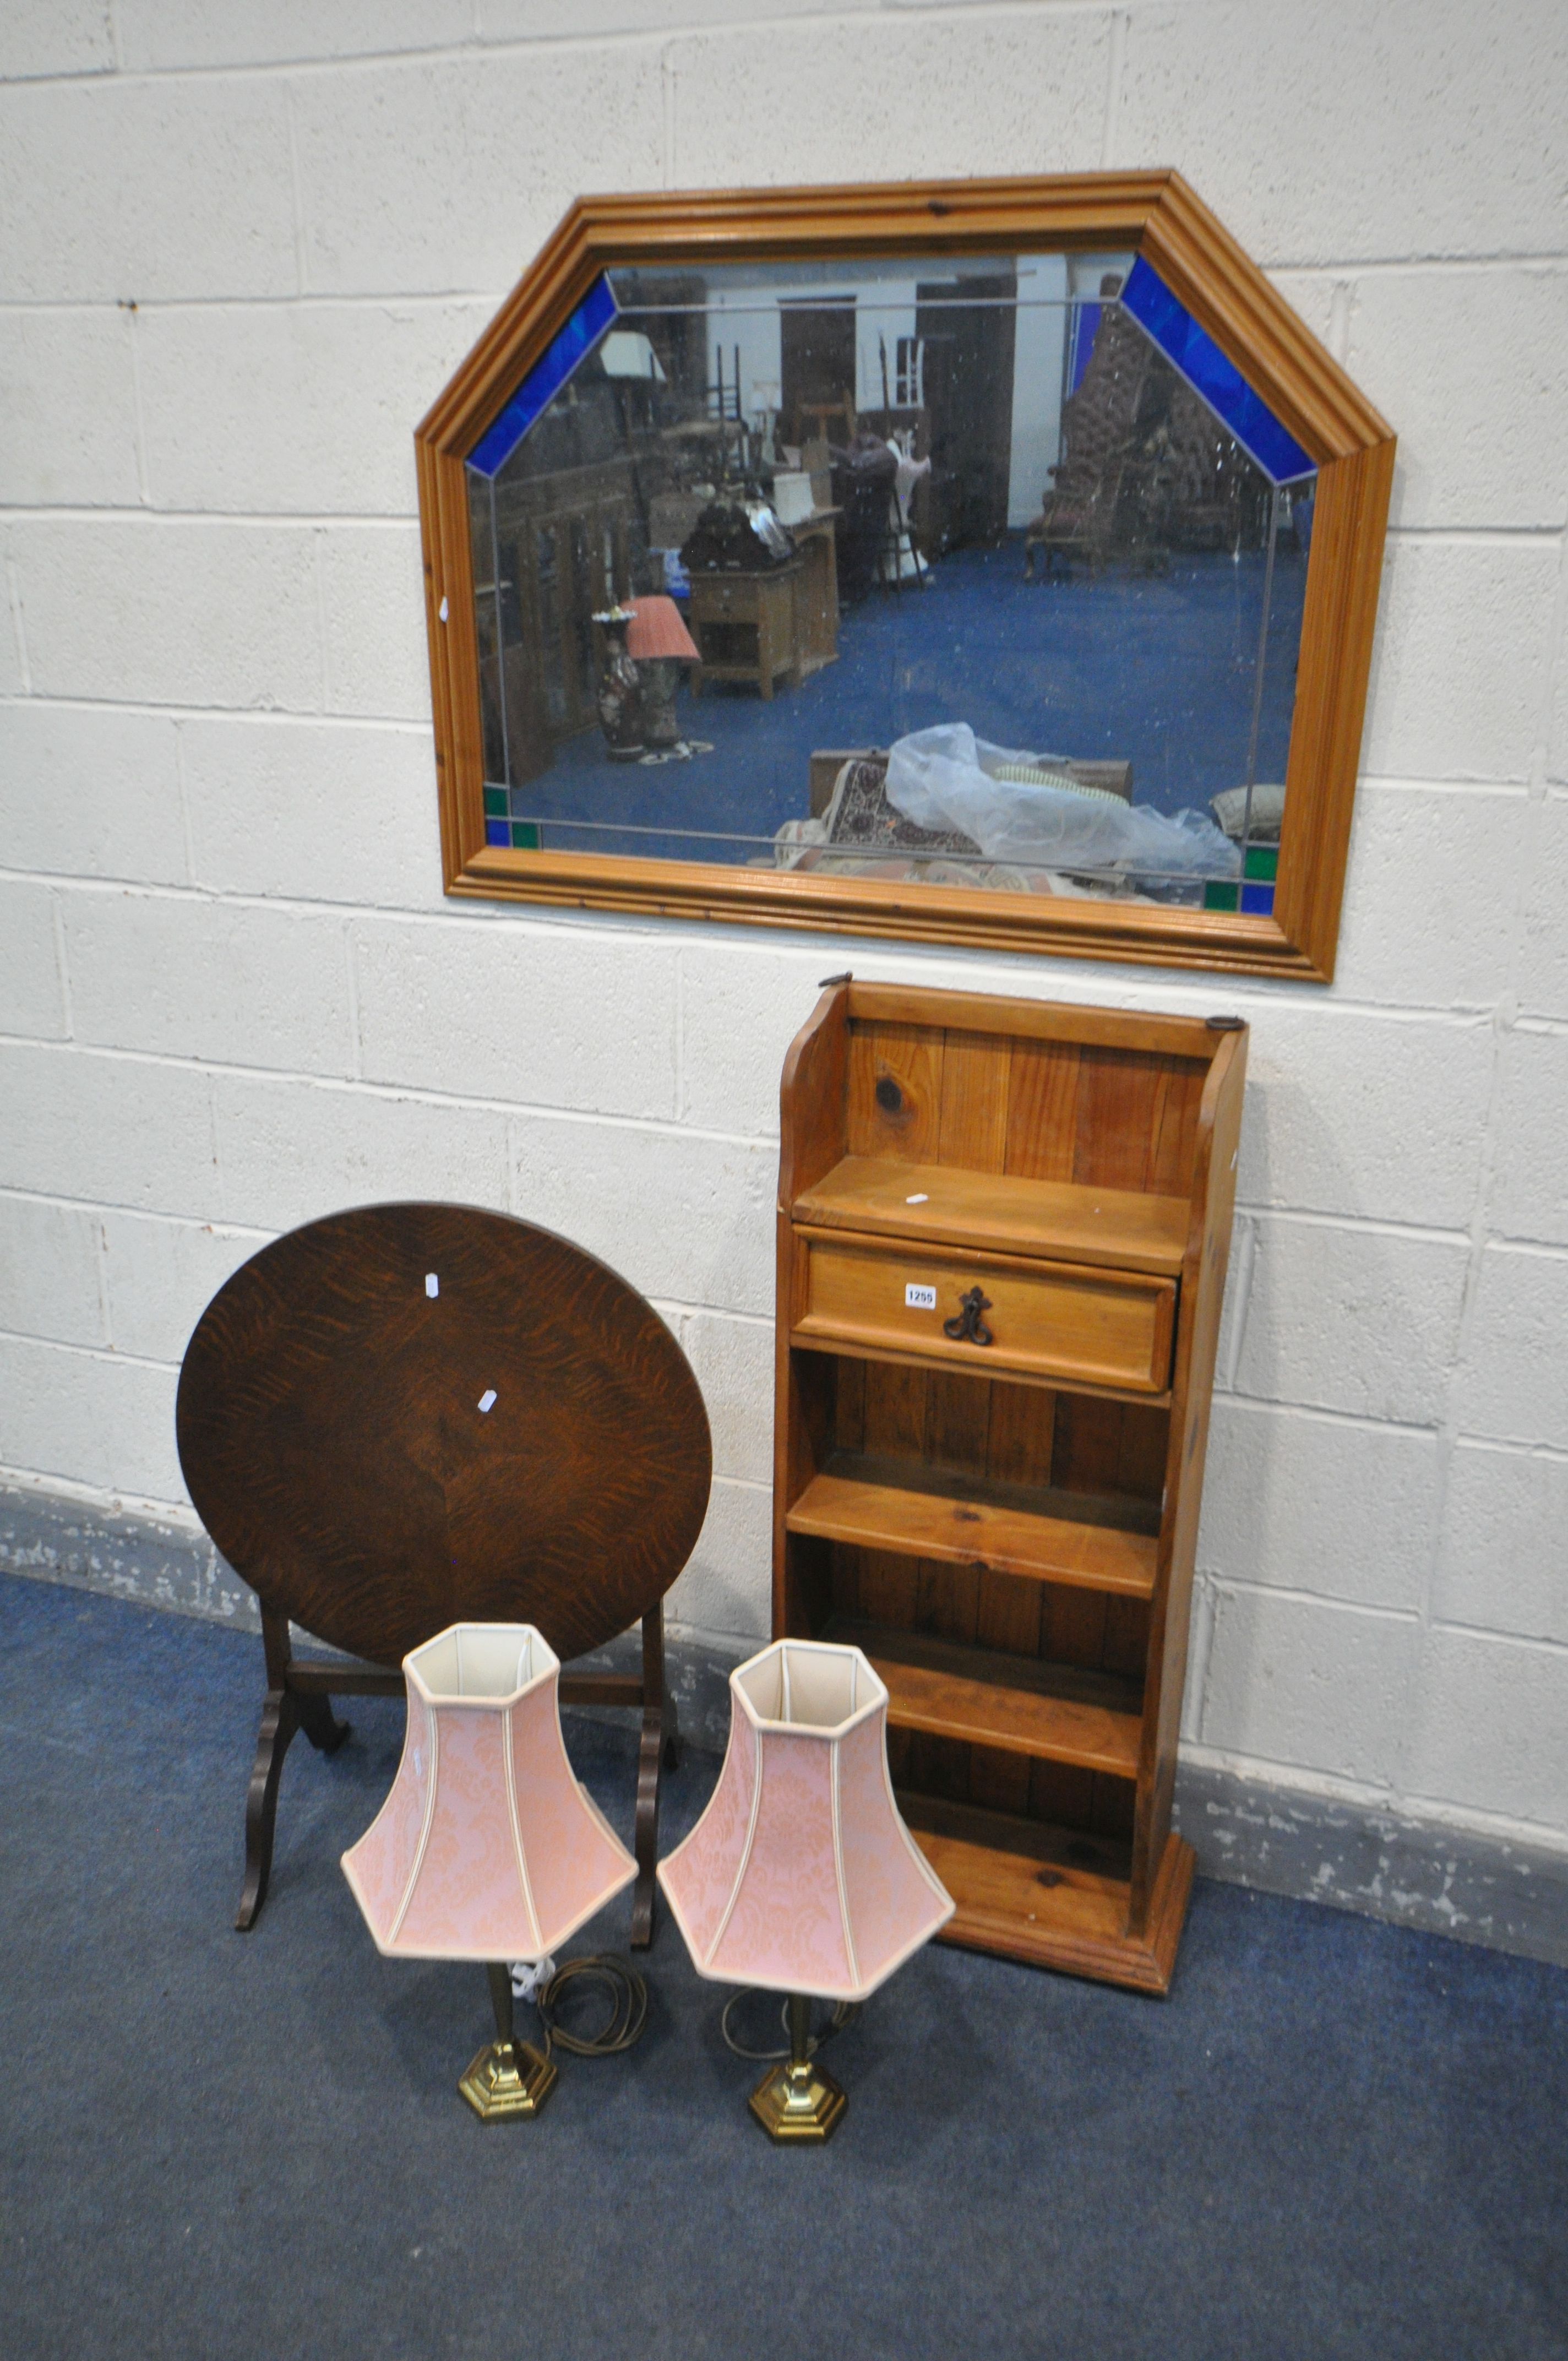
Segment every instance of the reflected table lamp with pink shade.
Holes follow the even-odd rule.
[[[498,2038],[479,2052],[460,2081],[461,2092],[485,2121],[536,2115],[557,2078],[554,2065],[513,2033],[511,1960],[541,1960],[636,1878],[636,1863],[571,1769],[561,1731],[557,1692],[560,1661],[532,1625],[456,1623],[405,1656],[408,1718],[402,1761],[385,1805],[367,1833],[343,1858],[344,1872],[379,1950],[389,1957],[480,1960],[488,1966]]]
[[[847,2105],[843,2090],[814,2061],[809,2037],[809,1997],[850,2004],[863,2001],[951,1917],[956,1907],[903,1823],[894,1801],[886,1757],[887,1690],[858,1647],[784,1639],[731,1674],[731,1727],[727,1756],[708,1808],[686,1839],[659,1865],[658,1876],[699,1975],[787,1993],[791,2048],[788,2060],[770,2069],[751,2096],[751,2111],[775,2141],[822,2142],[829,2136]]]
[[[631,620],[627,631],[627,653],[636,664],[642,686],[645,743],[652,750],[674,748],[683,741],[674,702],[681,667],[700,664],[700,654],[673,598],[664,595],[644,595],[628,602]]]

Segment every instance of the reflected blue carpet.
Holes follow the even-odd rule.
[[[1245,781],[1256,680],[1265,575],[1262,555],[1178,556],[1163,577],[1118,570],[1030,583],[1024,579],[1021,534],[996,548],[957,551],[934,567],[928,588],[876,591],[840,618],[839,661],[765,702],[751,686],[718,685],[676,697],[681,728],[714,748],[693,761],[652,765],[610,763],[597,728],[563,742],[551,770],[511,794],[513,819],[543,821],[545,848],[745,862],[768,847],[778,826],[807,813],[808,757],[815,749],[883,744],[911,730],[962,719],[992,743],[1083,760],[1130,760],[1135,800],[1174,814]],[[1276,557],[1259,723],[1258,778],[1284,778],[1307,562],[1291,551]],[[704,831],[709,843],[681,846],[665,830]],[[591,829],[550,827],[550,820],[593,822]]]
[[[645,1963],[652,1995],[648,2034],[627,2058],[562,2061],[559,2086],[537,2125],[480,2127],[455,2087],[489,2024],[480,1970],[379,1958],[336,1864],[379,1806],[400,1751],[400,1706],[356,1701],[350,1741],[329,1762],[299,1741],[284,1772],[273,1892],[253,1935],[234,1934],[243,1800],[262,1685],[258,1640],[64,1588],[0,1576],[0,2352],[13,2361],[211,2361],[650,2356],[1049,2361],[1499,2361],[1568,2354],[1568,1974],[1547,1967],[1201,1881],[1171,1999],[1158,2004],[938,1946],[903,1970],[829,2053],[850,2107],[828,2150],[773,2150],[745,2112],[753,2075],[718,2039],[719,1989],[697,1981],[666,1916]],[[569,1717],[572,1755],[616,1824],[630,1836],[635,1758],[630,1732]],[[718,1765],[691,1754],[671,1789],[666,1837],[691,1824]],[[624,1903],[579,1938],[581,1949],[625,1944]]]

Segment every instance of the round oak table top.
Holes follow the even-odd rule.
[[[652,1307],[624,1279],[578,1246],[517,1218],[461,1205],[412,1202],[364,1207],[317,1220],[266,1246],[230,1279],[204,1311],[184,1356],[177,1400],[177,1443],[189,1493],[219,1550],[263,1601],[332,1646],[386,1665],[456,1620],[532,1621],[564,1660],[608,1642],[661,1600],[696,1543],[710,1490],[711,1442],[702,1397],[682,1350]]]

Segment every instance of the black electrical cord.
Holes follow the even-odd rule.
[[[646,1982],[628,1960],[617,1954],[587,1955],[565,1961],[533,1997],[543,2030],[543,2049],[547,2058],[554,2048],[579,2057],[610,2056],[629,2049],[640,2039],[647,2022],[648,1996]],[[573,1982],[587,1982],[609,1993],[610,2015],[596,2032],[585,2035],[568,2030],[560,2020],[559,2010],[566,1988]]]
[[[730,2013],[740,2003],[756,1997],[762,1988],[742,1988],[732,1994],[721,2013],[720,2030],[727,2047],[739,2058],[755,2062],[772,2062],[791,2058],[792,2050],[787,2039],[784,2047],[777,2049],[758,2049],[746,2047],[736,2039],[730,2028]],[[861,2004],[841,2002],[835,2004],[828,2024],[807,2042],[807,2056],[814,2056],[824,2042],[854,2023],[861,2013]],[[781,2004],[781,2019],[787,2035],[789,2001],[785,1995]]]

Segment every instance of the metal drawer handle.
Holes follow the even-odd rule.
[[[944,1333],[952,1341],[970,1341],[982,1346],[992,1345],[993,1333],[982,1323],[981,1312],[993,1307],[978,1284],[960,1296],[959,1314],[943,1322]]]

